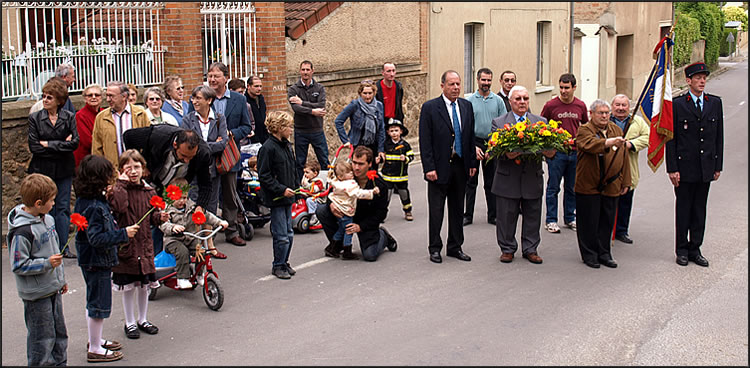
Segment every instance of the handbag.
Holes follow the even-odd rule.
[[[234,139],[233,135],[230,131],[228,135],[228,140],[226,144],[225,148],[220,157],[216,158],[216,169],[218,174],[224,174],[229,172],[235,165],[239,160],[241,155],[239,150]]]

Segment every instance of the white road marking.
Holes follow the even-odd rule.
[[[303,269],[332,260],[334,258],[328,257],[323,257],[292,267],[296,270],[300,270]],[[274,279],[276,277],[272,274],[265,276],[256,280],[256,282],[261,281],[266,281]]]
[[[745,101],[744,100],[740,102],[739,105],[740,106],[744,105]]]

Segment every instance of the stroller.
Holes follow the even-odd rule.
[[[237,219],[239,235],[245,240],[250,241],[254,236],[255,228],[261,228],[270,221],[270,209],[263,205],[260,189],[260,184],[256,173],[251,170],[248,162],[250,158],[256,156],[261,144],[257,143],[241,146],[241,160],[243,168],[241,174],[237,178],[237,193],[239,206]]]

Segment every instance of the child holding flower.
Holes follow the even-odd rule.
[[[135,339],[140,337],[140,330],[152,335],[158,333],[158,328],[147,320],[149,287],[159,287],[155,276],[154,251],[150,228],[150,224],[157,226],[168,219],[168,214],[162,212],[158,209],[150,210],[150,199],[156,195],[155,190],[143,180],[143,170],[146,166],[145,159],[138,151],[131,149],[123,152],[119,159],[120,174],[107,196],[115,218],[121,226],[137,224],[139,229],[135,236],[126,245],[120,246],[118,252],[119,264],[112,268],[112,286],[114,290],[123,291],[122,298],[125,320],[124,332],[128,338]],[[140,225],[139,220],[150,211],[148,222]],[[136,304],[138,309],[138,320],[136,325],[135,310]]]
[[[168,221],[160,225],[160,229],[165,235],[165,248],[167,252],[175,256],[178,288],[189,289],[192,285],[189,280],[190,275],[189,264],[190,256],[201,244],[199,239],[182,235],[186,231],[194,233],[200,230],[200,226],[203,222],[213,227],[221,225],[225,230],[228,226],[228,222],[219,218],[210,212],[203,212],[203,217],[199,221],[195,221],[201,212],[195,212],[196,204],[189,198],[187,189],[181,193],[181,197],[168,206],[165,211],[168,215]],[[188,185],[186,178],[175,178],[169,184],[168,188],[173,186],[184,187]],[[209,251],[213,250],[209,246]]]

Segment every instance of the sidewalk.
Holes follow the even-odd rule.
[[[735,56],[723,57],[719,57],[718,61],[719,67],[710,73],[708,79],[710,79],[723,73],[731,66],[736,63],[745,61],[748,56],[748,50],[747,48],[743,50],[737,50]],[[687,91],[688,88],[684,77],[684,73],[681,69],[673,75],[673,92],[672,94],[673,98]]]

